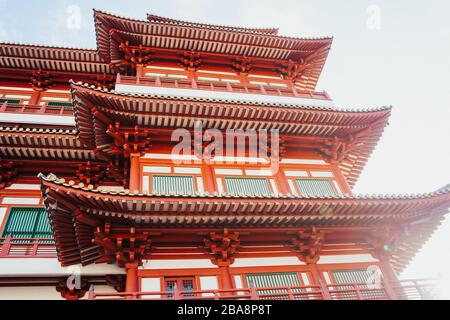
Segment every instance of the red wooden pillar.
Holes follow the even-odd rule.
[[[34,89],[30,99],[29,101],[29,105],[38,105],[41,98],[41,96],[42,90]]]
[[[215,193],[213,192],[218,192],[215,179],[214,178],[214,171],[211,165],[209,164],[203,164],[203,168],[204,174],[203,176],[205,185],[205,191],[211,194]]]
[[[144,69],[144,65],[142,64],[137,64],[136,67],[136,77],[137,79],[141,78],[145,76]]]
[[[387,295],[390,300],[395,300],[399,299],[399,295],[394,288],[398,286],[399,284],[397,276],[391,266],[388,259],[381,259],[381,268],[383,276],[383,285],[385,289],[385,291]],[[399,292],[400,294],[401,296],[401,292]]]
[[[126,283],[125,292],[130,293],[136,293],[139,291],[138,274],[138,263],[130,263],[126,265]],[[136,298],[135,294],[131,296],[127,296],[127,299],[136,299]]]
[[[130,157],[130,179],[129,188],[131,193],[135,192],[136,191],[141,191],[140,188],[140,169],[139,162],[140,154],[131,154]]]
[[[275,177],[275,178],[280,189],[279,192],[285,195],[289,193],[290,194],[292,194],[292,190],[291,192],[287,179],[287,178],[281,168],[279,168],[279,169]]]
[[[308,264],[309,269],[311,273],[311,275],[313,279],[313,284],[315,285],[319,285],[322,294],[322,298],[325,300],[331,300],[331,296],[327,286],[326,283],[325,279],[322,274],[322,273],[317,266],[317,264],[313,263],[312,264]]]
[[[232,284],[231,274],[230,271],[229,266],[220,266],[222,285],[222,289],[226,290],[230,289],[234,289],[233,285]]]

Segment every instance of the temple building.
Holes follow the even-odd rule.
[[[398,280],[398,276],[442,222],[450,206],[450,187],[420,195],[356,195],[351,192],[388,123],[392,107],[356,110],[337,107],[327,92],[316,91],[316,86],[332,45],[333,38],[300,38],[280,36],[276,28],[244,28],[188,22],[150,15],[144,20],[126,18],[94,10],[97,50],[5,43],[0,43],[0,299],[397,299],[434,298],[433,281]]]

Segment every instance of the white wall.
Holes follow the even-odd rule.
[[[63,300],[59,292],[57,292],[55,287],[0,287],[0,300]]]
[[[5,259],[0,259],[0,276],[46,276],[69,275],[78,273],[82,275],[93,275],[116,274],[125,274],[124,270],[114,265],[103,264],[93,265],[83,267],[79,266],[73,266],[65,268],[62,267],[57,259],[31,258],[7,258]]]

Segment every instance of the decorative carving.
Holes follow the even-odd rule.
[[[133,153],[143,153],[150,147],[149,130],[145,130],[136,125],[133,129],[121,129],[121,124],[117,122],[114,125],[110,123],[107,127],[106,133],[112,138],[114,139],[114,143],[110,152],[110,154],[122,154],[126,157],[128,157]]]
[[[95,262],[98,263],[108,263],[110,264],[116,262],[118,266],[123,268],[128,264],[133,264],[142,265],[142,260],[146,254],[150,252],[152,242],[147,232],[137,233],[135,227],[130,227],[129,232],[118,234],[111,234],[111,223],[106,223],[104,227],[97,227],[92,242],[100,246],[102,257]]]
[[[279,69],[278,71],[281,76],[285,79],[290,80],[294,82],[301,76],[303,71],[306,67],[307,66],[302,58],[299,62],[295,62],[291,60],[282,64]]]
[[[69,300],[78,300],[84,297],[87,291],[88,293],[90,286],[89,282],[85,279],[80,279],[79,283],[76,285],[74,284],[69,287],[67,282],[69,282],[67,280],[63,280],[59,281],[56,287],[57,292],[59,292],[64,299]]]
[[[124,56],[121,62],[119,63],[120,67],[127,69],[133,69],[134,73],[136,70],[136,66],[141,65],[150,64],[152,56],[151,50],[141,45],[137,46],[130,46],[128,41],[124,42],[119,45],[119,50],[123,52]]]
[[[367,234],[366,240],[370,247],[370,252],[373,257],[380,260],[389,260],[392,254],[396,247],[396,245],[402,236],[409,233],[409,228],[406,226],[390,226],[380,229],[378,229],[372,232]]]
[[[341,162],[348,154],[348,153],[361,146],[362,142],[357,140],[354,136],[350,135],[347,138],[341,139],[337,137],[328,141],[323,143],[319,148],[319,150],[322,154],[328,158],[331,164],[335,164]]]
[[[98,75],[96,80],[95,85],[98,87],[103,87],[109,89],[113,89],[115,85],[115,77],[111,75],[105,73],[101,75]]]
[[[251,63],[251,59],[246,57],[241,57],[243,58],[236,59],[234,63],[233,62],[232,67],[239,75],[246,76],[247,76],[252,69],[253,67]]]
[[[204,239],[205,247],[212,256],[212,263],[220,267],[225,267],[230,265],[234,263],[236,253],[240,245],[239,233],[235,232],[230,233],[228,229],[225,228],[223,233],[218,233],[212,232],[208,238]]]
[[[50,74],[51,73],[40,70],[32,71],[31,84],[34,90],[39,91],[44,91],[50,88],[52,84],[52,82],[50,78]]]
[[[323,246],[324,242],[324,232],[320,231],[313,227],[310,231],[299,231],[296,238],[292,238],[290,242],[290,246],[293,250],[297,252],[300,260],[308,264],[313,264],[317,262],[320,258],[320,252]]]
[[[182,65],[186,70],[191,71],[197,71],[203,61],[200,58],[200,54],[195,52],[193,50],[189,52],[185,52],[183,56],[180,61]]]
[[[84,182],[84,183],[89,185],[90,184],[97,185],[101,179],[105,176],[105,169],[106,169],[104,165],[97,164],[93,164],[90,160],[85,163],[79,164],[77,169],[76,174],[80,181]]]
[[[126,284],[126,276],[124,275],[107,275],[106,278],[107,283],[111,286],[118,292],[125,292]]]
[[[17,174],[18,170],[17,169],[12,161],[2,161],[0,158],[0,188],[4,188],[8,186],[8,185],[11,181]]]

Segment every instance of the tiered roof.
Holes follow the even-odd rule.
[[[319,144],[338,137],[350,140],[353,146],[338,162],[350,185],[354,185],[361,171],[381,136],[390,116],[391,108],[387,107],[370,110],[340,110],[331,108],[296,105],[283,105],[238,101],[150,95],[120,93],[79,83],[72,83],[72,94],[75,107],[75,116],[80,140],[87,146],[93,149],[100,149],[105,153],[110,152],[112,140],[106,133],[107,129],[103,119],[99,121],[93,112],[99,112],[106,116],[111,123],[119,122],[126,126],[133,127],[137,125],[141,127],[166,128],[193,128],[195,123],[201,119],[204,128],[265,129],[279,129],[281,134],[300,137],[314,137]]]
[[[227,57],[232,60],[240,57],[251,58],[256,62],[269,62],[272,68],[281,63],[292,61],[296,64],[303,64],[302,79],[310,90],[314,90],[331,46],[332,38],[300,38],[279,36],[275,29],[256,29],[229,27],[192,23],[170,19],[162,18],[150,15],[147,21],[121,17],[100,11],[94,11],[96,28],[98,52],[107,62],[120,63],[123,58],[121,45],[140,46],[151,49],[153,57],[159,50],[165,54],[176,51],[194,52],[201,55],[203,60],[209,56],[220,56]]]
[[[396,235],[398,239],[392,255],[391,262],[396,269],[402,269],[416,252],[428,239],[447,213],[450,199],[450,186],[429,194],[394,196],[333,195],[328,196],[306,195],[301,196],[287,195],[265,195],[249,196],[229,194],[145,194],[131,193],[127,190],[120,192],[110,192],[95,190],[90,186],[80,185],[50,176],[41,176],[42,190],[50,220],[56,237],[59,259],[65,264],[78,263],[89,264],[99,258],[92,243],[83,241],[86,234],[92,233],[95,225],[89,225],[93,221],[106,222],[111,221],[116,225],[150,228],[176,228],[188,229],[203,228],[236,228],[250,230],[257,228],[266,228],[268,234],[280,228],[307,228],[312,226],[331,230],[335,228],[353,229],[364,228],[368,230],[375,230],[390,226],[394,226],[407,231]],[[75,208],[87,216],[82,219],[75,219],[81,214],[70,209]],[[74,224],[66,224],[69,219]]]

